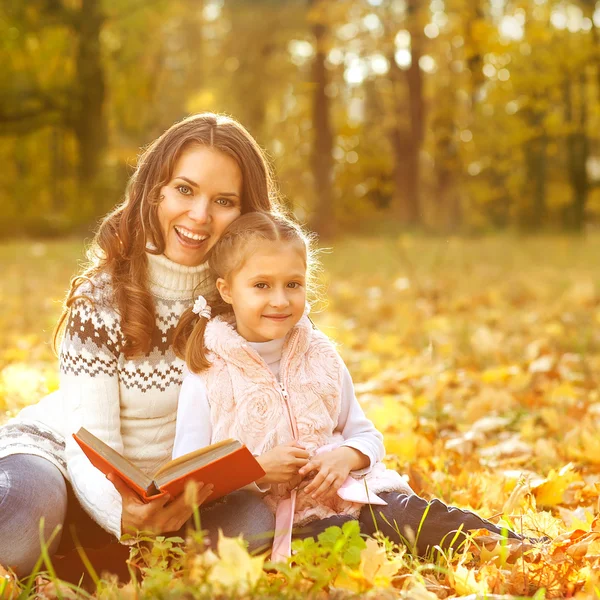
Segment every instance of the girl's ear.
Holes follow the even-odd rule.
[[[232,303],[232,298],[231,298],[229,286],[227,282],[224,278],[218,278],[216,281],[216,287],[220,295],[224,302],[231,305]]]

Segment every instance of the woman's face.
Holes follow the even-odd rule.
[[[158,218],[165,242],[164,254],[171,260],[184,266],[197,266],[203,263],[209,250],[218,240],[227,226],[241,214],[242,203],[242,173],[236,161],[228,155],[207,146],[193,146],[183,151],[175,165],[171,179],[160,191],[161,200],[158,206]]]

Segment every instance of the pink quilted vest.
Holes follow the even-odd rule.
[[[245,444],[253,454],[261,454],[280,444],[284,444],[296,439],[302,442],[311,455],[324,446],[338,447],[344,441],[340,433],[334,433],[340,413],[343,363],[330,340],[319,331],[315,330],[306,316],[288,334],[283,350],[278,381],[261,358],[235,330],[234,326],[220,317],[215,317],[206,325],[205,344],[210,353],[211,367],[200,374],[206,386],[211,411],[212,443],[233,437]],[[294,525],[302,525],[314,520],[340,514],[357,516],[363,504],[344,500],[338,497],[327,503],[313,499],[302,491],[309,481],[305,479],[296,490]],[[413,493],[399,474],[379,464],[366,478],[369,491],[373,493],[396,490]],[[290,491],[285,485],[273,485],[265,499],[274,512],[281,500],[290,497]]]

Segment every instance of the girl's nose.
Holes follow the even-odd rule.
[[[200,197],[195,200],[188,213],[189,217],[194,221],[200,223],[206,223],[210,221],[211,217],[211,201],[207,198]]]
[[[276,288],[271,296],[271,305],[274,307],[284,307],[289,305],[289,300],[284,290],[278,290]]]

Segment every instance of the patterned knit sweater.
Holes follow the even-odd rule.
[[[121,497],[101,472],[94,468],[70,435],[83,426],[123,455],[146,473],[150,473],[170,459],[174,437],[178,394],[181,386],[183,361],[176,358],[171,347],[174,330],[184,309],[191,305],[194,296],[206,293],[209,284],[205,266],[187,267],[174,263],[162,255],[147,254],[149,266],[149,287],[155,302],[156,326],[148,355],[128,359],[121,353],[122,337],[119,315],[114,306],[110,278],[106,275],[96,276],[91,283],[83,283],[78,292],[94,300],[94,305],[85,300],[78,300],[71,309],[60,354],[60,389],[37,404],[21,411],[17,417],[0,429],[0,457],[17,453],[36,454],[47,458],[57,465],[70,481],[81,504],[95,521],[118,538],[121,534]]]

